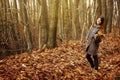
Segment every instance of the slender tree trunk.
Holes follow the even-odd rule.
[[[8,10],[7,11],[8,11],[9,15],[8,15],[8,22],[7,23],[9,24],[7,26],[9,26],[9,31],[10,31],[11,40],[10,41],[11,42],[11,45],[10,45],[11,47],[14,51],[16,50],[16,52],[18,51],[16,49],[18,49],[20,47],[18,46],[19,44],[18,44],[19,42],[17,42],[18,41],[18,37],[17,37],[18,35],[17,35],[17,29],[16,28],[19,28],[14,25],[17,24],[17,20],[16,19],[17,19],[17,16],[13,14],[16,14],[16,13],[13,13],[13,11],[12,11],[12,6],[10,6],[10,3],[9,0],[6,1],[7,7]],[[15,2],[13,1],[14,4],[17,6],[17,4],[15,4],[16,1]],[[11,21],[10,23],[9,22],[10,20],[13,20],[14,22]],[[13,7],[14,9],[15,7]],[[17,7],[16,8],[17,9]],[[16,10],[17,11],[17,10]]]
[[[113,11],[113,0],[108,0],[108,13],[107,18],[108,16],[108,24],[107,25],[109,34],[112,30],[112,23]]]
[[[47,45],[48,48],[52,48],[56,47],[56,38],[57,30],[58,16],[58,9],[59,5],[58,7],[59,3],[59,0],[52,0],[52,4],[51,13],[51,19],[49,29],[49,33]]]
[[[12,19],[10,19],[11,15],[10,17],[8,7],[9,3],[8,0],[3,0],[3,12],[4,10],[3,16],[4,16],[3,21],[4,25],[3,23],[4,29],[4,30],[7,42],[6,46],[5,50],[6,48],[6,51],[10,50],[10,49],[12,46],[13,42],[11,41],[13,41],[11,32],[11,28],[9,24],[10,24],[9,21],[10,20]],[[4,15],[4,14],[5,14],[6,15]],[[8,28],[8,26],[9,26],[9,27]]]
[[[95,19],[97,10],[96,6],[97,4],[96,5],[96,0],[93,0],[92,5],[93,9],[92,10],[92,24],[94,24],[95,23]]]
[[[59,10],[58,17],[58,24],[57,33],[57,37],[62,43],[63,41],[63,35],[64,37],[63,32],[63,11],[62,6],[63,8],[62,4],[62,0],[60,0],[59,5],[58,12]]]
[[[120,4],[119,6],[120,0],[117,0],[118,13],[118,20],[117,21],[119,29],[119,36],[120,34]]]
[[[69,6],[70,4],[69,8],[70,7],[71,18],[71,22],[70,20],[72,27],[72,39],[76,39],[77,38],[76,35],[77,35],[76,32],[76,27],[74,22],[75,18],[75,5],[73,0],[69,0]],[[78,12],[78,14],[79,14],[79,13]],[[79,17],[78,16],[78,18],[79,18]]]
[[[101,0],[102,10],[102,15],[105,19],[104,24],[104,33],[107,33],[106,29],[107,31],[107,16],[106,18],[107,14],[106,16],[107,12],[107,9],[106,0]]]
[[[31,33],[30,28],[29,18],[27,12],[27,7],[25,5],[23,9],[24,9],[24,10],[25,23],[26,23],[24,26],[25,35],[27,42],[28,47],[28,51],[31,52],[32,48],[32,39],[31,35],[32,37]],[[27,1],[25,0],[24,0],[24,4],[27,5]]]
[[[87,15],[86,9],[87,11],[86,6],[86,1],[84,0],[80,0],[80,13],[79,11],[80,19],[80,25],[82,25],[81,28],[81,30],[79,34],[80,34],[80,40],[81,40],[85,37],[86,33],[85,31],[87,31],[87,26],[86,28],[87,24],[86,26],[87,22],[87,18],[86,15],[87,17],[86,13]]]
[[[27,48],[30,53],[32,48],[32,43],[31,34],[29,22],[27,11],[27,6],[26,8],[27,4],[27,0],[22,0],[24,1],[19,1],[21,10],[21,17],[23,22],[24,28],[24,32],[25,36],[23,37],[25,37],[25,41],[27,44]],[[24,5],[24,6],[23,7],[23,5]]]
[[[96,4],[97,9],[96,14],[96,18],[94,19],[96,19],[101,16],[101,12],[102,14],[101,9],[101,0],[97,0],[97,4],[96,2],[97,6]]]
[[[63,22],[64,32],[63,30],[64,34],[64,38],[65,40],[69,40],[71,37],[71,29],[70,31],[71,27],[69,25],[69,19],[68,6],[68,0],[62,0],[63,4]]]
[[[79,18],[79,1],[81,0],[75,0],[74,5],[75,3],[74,8],[75,8],[74,17],[74,22],[76,30],[76,39],[80,39],[80,35],[79,34],[81,31]]]
[[[16,41],[17,46],[17,50],[18,49],[22,48],[20,46],[21,40],[20,42],[21,37],[20,33],[19,29],[20,31],[19,26],[19,24],[18,11],[17,1],[15,0],[13,2],[13,7],[16,11],[17,12],[13,13],[13,16],[15,20],[14,26],[15,30],[16,38],[17,43]],[[19,51],[18,53],[20,53]]]
[[[22,43],[21,47],[25,50],[21,50],[21,52],[28,50],[27,49],[27,40],[25,39],[24,28],[24,24],[26,24],[24,18],[24,11],[23,10],[24,6],[22,6],[23,4],[23,0],[19,1],[21,0],[18,1],[20,9],[19,17],[19,21],[21,25],[20,27],[21,27],[22,25],[23,33],[21,33],[21,45]],[[20,29],[21,29],[22,28],[20,28]]]
[[[45,44],[47,43],[48,37],[47,39],[48,35],[48,26],[49,26],[48,22],[48,18],[47,5],[46,0],[41,0],[41,6],[42,6],[41,11],[41,15],[40,24],[41,22],[40,30],[42,30],[38,33],[40,33],[40,43],[39,48],[40,48]]]
[[[87,22],[87,32],[92,23],[92,15],[93,17],[92,13],[92,9],[91,0],[89,0],[89,5],[87,10],[88,12],[87,16],[88,14],[87,19],[88,17]]]

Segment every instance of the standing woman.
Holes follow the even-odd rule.
[[[96,24],[92,25],[89,30],[87,36],[86,51],[87,55],[86,53],[86,57],[88,61],[90,64],[91,68],[96,69],[94,70],[98,70],[98,66],[99,62],[98,64],[98,58],[97,54],[99,46],[99,44],[104,36],[103,35],[103,29],[104,17],[99,17],[96,22]]]

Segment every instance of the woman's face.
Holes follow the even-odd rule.
[[[101,23],[101,18],[98,18],[97,20],[97,24],[100,25]]]

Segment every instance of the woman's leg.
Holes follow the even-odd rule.
[[[94,68],[94,64],[90,54],[86,54],[86,57],[92,68]]]
[[[93,55],[94,62],[94,66],[95,70],[98,70],[98,59],[97,55]]]

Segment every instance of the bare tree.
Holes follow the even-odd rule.
[[[51,19],[49,28],[49,32],[47,46],[48,48],[52,48],[56,47],[56,37],[57,31],[58,17],[58,9],[59,5],[58,7],[59,3],[59,0],[52,0],[52,6],[51,4],[52,7],[50,13],[51,11]]]
[[[107,9],[106,0],[101,0],[102,10],[102,15],[105,19],[104,26],[104,33],[107,33],[106,28],[107,30],[106,24],[107,26],[106,19],[107,14],[106,16],[107,13]]]
[[[112,23],[113,11],[113,0],[108,0],[108,5],[107,16],[108,20],[106,21],[108,21],[107,26],[109,34],[112,30]]]
[[[119,30],[119,36],[120,34],[120,4],[119,6],[120,0],[117,0],[118,13],[117,16],[118,14],[118,21],[117,19]]]
[[[101,0],[97,0],[96,5],[97,9],[96,14],[95,20],[96,19],[101,16],[102,13],[101,8]]]
[[[40,31],[39,34],[40,32],[39,36],[40,35],[39,39],[40,37],[39,48],[40,48],[45,44],[47,43],[48,37],[48,26],[49,26],[48,22],[48,18],[47,5],[46,0],[41,0],[41,12],[40,25],[40,29],[39,27]]]
[[[25,41],[27,44],[27,48],[29,52],[31,52],[32,46],[32,40],[30,28],[29,19],[27,12],[27,0],[23,0],[18,2],[20,3],[19,6],[20,4],[21,14],[21,18],[23,22],[24,29],[25,39],[27,41]]]
[[[70,33],[71,29],[70,31],[71,28],[69,24],[69,18],[68,5],[68,0],[62,0],[63,8],[63,27],[64,39],[67,40],[71,39],[72,35],[71,37],[71,31]]]
[[[74,0],[74,13],[73,11],[74,15],[74,19],[73,17],[75,27],[76,29],[76,39],[80,39],[80,37],[79,33],[81,30],[80,26],[79,13],[79,4],[80,0]]]

